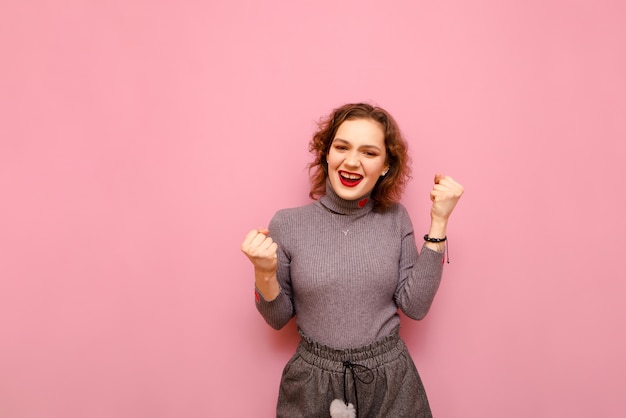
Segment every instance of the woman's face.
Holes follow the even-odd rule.
[[[370,192],[376,184],[380,176],[388,169],[383,127],[378,122],[371,119],[355,119],[345,121],[339,126],[333,139],[327,156],[328,168],[328,175],[332,186],[337,195],[346,200],[356,200]]]

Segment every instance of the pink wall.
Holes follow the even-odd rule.
[[[429,180],[438,169],[461,180],[467,189],[450,226],[451,263],[431,313],[422,323],[404,321],[403,334],[416,360],[437,418],[625,417],[626,353],[623,252],[626,247],[624,189],[626,145],[626,8],[621,1],[430,1],[202,2],[198,1],[4,1],[0,13],[0,410],[2,418],[272,417],[281,370],[297,343],[294,323],[278,333],[266,326],[254,308],[251,269],[238,247],[249,228],[266,225],[276,209],[307,203],[307,143],[317,118],[343,102],[363,100],[380,104],[395,114],[411,144],[415,177],[404,200],[419,233],[427,228]]]

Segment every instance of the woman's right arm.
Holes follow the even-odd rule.
[[[256,301],[256,307],[268,324],[275,329],[279,329],[286,325],[294,315],[293,303],[291,297],[289,278],[289,265],[286,256],[269,235],[269,231],[263,228],[259,228],[248,233],[242,244],[241,249],[254,266]],[[279,282],[279,274],[283,281]],[[284,258],[281,262],[278,257]]]

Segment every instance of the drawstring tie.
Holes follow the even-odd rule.
[[[345,406],[339,406],[336,399],[331,405],[331,417],[348,417],[353,416],[358,417],[358,401],[357,380],[365,384],[371,384],[374,380],[374,374],[371,369],[363,365],[346,360],[343,363],[343,402]],[[348,369],[350,372],[354,385],[354,408],[348,401],[347,390]]]

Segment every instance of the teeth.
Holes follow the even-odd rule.
[[[347,179],[353,180],[357,180],[361,178],[362,176],[354,174],[351,174],[341,173],[341,176]]]

